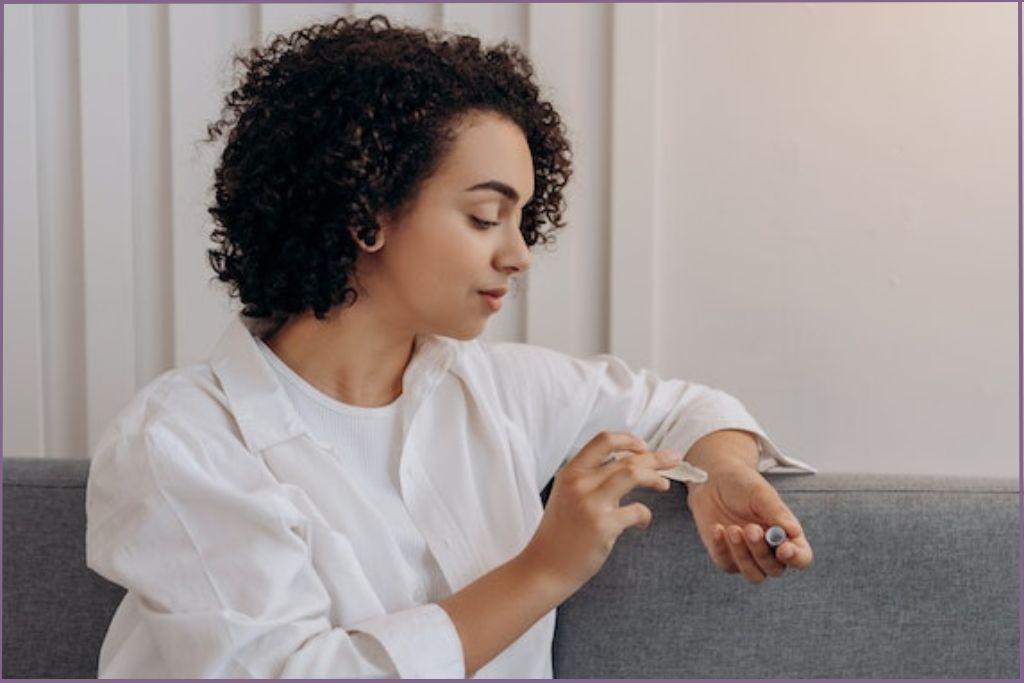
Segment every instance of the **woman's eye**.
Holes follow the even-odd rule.
[[[472,220],[485,229],[496,226],[500,225],[501,222],[489,221],[472,216]]]

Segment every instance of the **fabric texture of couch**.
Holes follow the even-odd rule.
[[[642,501],[652,509],[655,518],[648,530],[626,529],[601,572],[558,609],[553,659],[556,678],[1019,678],[1019,581],[1020,497],[1017,479],[820,474],[767,476],[799,518],[816,554],[812,567],[755,585],[715,568],[698,536],[685,502],[686,489],[675,481],[667,493],[636,489],[621,502]],[[3,678],[95,678],[99,646],[124,591],[84,566],[84,499],[88,460],[5,458],[3,465]]]

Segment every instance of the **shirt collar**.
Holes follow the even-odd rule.
[[[313,436],[299,416],[279,379],[259,350],[254,336],[261,338],[279,322],[272,319],[256,319],[237,313],[225,330],[214,348],[209,361],[212,371],[219,380],[242,436],[251,451],[261,451],[301,435]],[[413,355],[403,374],[401,411],[404,434],[418,409],[455,361],[458,345],[453,339],[425,334],[415,336]]]

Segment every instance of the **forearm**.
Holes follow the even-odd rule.
[[[716,431],[706,435],[694,443],[684,458],[685,461],[705,471],[709,471],[723,464],[741,464],[756,469],[759,461],[758,441],[756,435],[748,431],[731,429]]]
[[[462,641],[467,679],[472,676],[483,666],[506,648],[550,610],[554,609],[572,594],[572,590],[549,576],[526,555],[520,555],[491,571],[438,604],[449,614]]]

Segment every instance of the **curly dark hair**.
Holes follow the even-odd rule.
[[[215,142],[226,127],[233,126],[215,172],[215,202],[207,209],[217,224],[211,239],[220,246],[206,252],[218,279],[229,284],[229,295],[240,297],[245,317],[283,317],[310,309],[321,320],[332,306],[355,302],[359,294],[349,285],[359,249],[349,229],[372,246],[379,230],[375,215],[401,216],[453,147],[459,124],[473,113],[496,113],[519,126],[528,142],[535,168],[535,193],[523,210],[521,230],[528,247],[555,241],[553,229],[562,227],[563,190],[572,172],[570,145],[559,116],[551,104],[540,99],[531,64],[515,45],[506,41],[485,49],[478,38],[435,30],[393,26],[386,16],[377,14],[365,19],[342,18],[275,37],[267,48],[254,48],[232,60],[248,70],[226,98],[220,119],[207,127],[206,143]],[[554,228],[541,233],[545,218]]]

